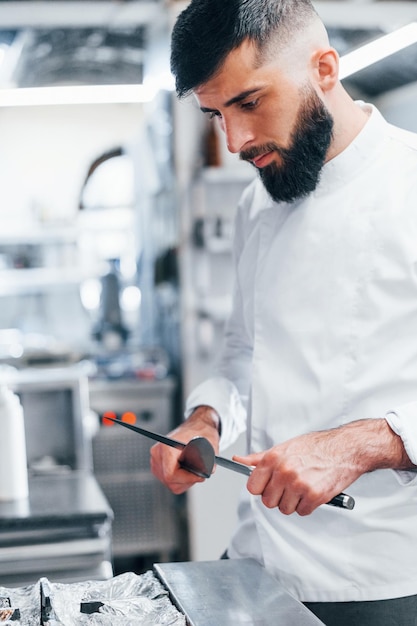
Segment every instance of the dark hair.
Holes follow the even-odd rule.
[[[210,79],[221,66],[229,53],[247,39],[254,41],[261,53],[275,34],[279,35],[278,46],[283,45],[296,36],[296,32],[316,14],[310,0],[192,0],[186,9],[180,13],[173,30],[171,52],[171,69],[176,79],[176,89],[179,97],[183,97]]]

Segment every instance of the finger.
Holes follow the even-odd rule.
[[[162,444],[159,443],[154,445],[150,449],[150,457],[151,467],[155,474],[159,479],[174,473],[178,463],[179,453],[168,448]]]
[[[261,495],[262,503],[268,508],[272,509],[277,508],[285,515],[289,515],[297,511],[303,498],[300,493],[284,487],[284,485],[277,481],[275,476],[272,476],[260,493],[255,495]],[[253,493],[254,488],[250,487],[250,491]]]
[[[175,494],[183,493],[197,482],[203,482],[204,479],[188,471],[181,468],[178,463],[179,453],[169,449],[161,444],[156,444],[151,448],[150,455],[150,464],[151,470],[155,477],[159,480]]]
[[[290,515],[297,511],[297,513],[302,501],[301,495],[286,489],[284,489],[278,502],[277,506],[281,513],[285,515]]]
[[[194,475],[178,467],[176,472],[166,475],[158,462],[155,466],[153,461],[151,461],[151,469],[156,478],[162,482],[171,492],[177,495],[184,493],[186,491],[197,482],[201,481],[202,479],[196,476],[191,479],[189,477]]]
[[[278,483],[272,475],[267,480],[264,472],[256,472],[260,477],[254,485],[248,485],[249,491],[255,495],[260,495],[263,504],[268,508],[277,508],[284,493],[284,486]],[[258,479],[256,475],[254,479]]]
[[[255,466],[247,482],[247,490],[253,495],[262,495],[263,498],[266,493],[266,498],[267,502],[272,502],[271,506],[276,506],[282,490],[278,482],[274,488],[271,481],[277,482],[276,481],[270,467],[261,465]],[[274,503],[274,494],[276,494],[276,500]]]
[[[156,444],[150,448],[150,463],[151,469],[155,476],[165,484],[169,483],[174,475],[179,463],[177,460],[178,454],[173,452],[160,444]]]
[[[311,493],[308,497],[306,496],[302,497],[297,507],[297,513],[301,516],[305,516],[309,515],[317,508],[321,505],[329,501],[330,498],[324,497],[315,493]]]
[[[264,455],[263,451],[260,453],[254,453],[247,455],[243,456],[239,455],[233,455],[233,460],[237,460],[236,461],[244,464],[250,466],[255,466],[260,462]]]
[[[301,499],[296,509],[297,514],[301,516],[306,516],[311,514],[319,505],[320,504],[314,505],[313,505],[308,501],[305,499]]]

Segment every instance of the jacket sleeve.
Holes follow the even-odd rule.
[[[417,406],[417,402],[412,402],[403,405],[389,412],[385,417],[390,427],[402,440],[408,456],[413,464],[417,466]],[[416,472],[417,468],[416,469],[404,470],[395,470],[398,479],[401,484],[406,485],[413,481],[417,480]]]
[[[213,407],[219,415],[221,420],[221,433],[220,448],[224,449],[231,445],[246,428],[247,409],[249,401],[252,357],[252,341],[244,319],[245,301],[248,297],[247,289],[248,285],[242,285],[242,278],[239,274],[239,264],[246,237],[245,203],[247,205],[247,193],[244,192],[238,208],[235,224],[233,249],[234,283],[231,312],[225,326],[221,351],[213,373],[213,377],[202,383],[193,390],[187,399],[185,411],[186,418],[198,405],[207,405]]]

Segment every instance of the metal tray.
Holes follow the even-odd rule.
[[[224,560],[199,562],[165,563],[155,564],[154,569],[157,575],[170,593],[172,601],[185,616],[189,626],[272,626],[316,626],[324,624],[300,602],[283,589],[277,581],[260,565],[252,559]]]

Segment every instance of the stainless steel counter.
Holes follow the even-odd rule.
[[[161,623],[194,626],[323,626],[322,622],[299,602],[283,589],[279,583],[256,562],[250,559],[197,562],[160,563],[154,565],[154,572],[148,571],[138,576],[132,573],[122,574],[106,581],[91,580],[74,586],[51,583],[43,577],[33,586],[14,590],[2,588],[2,595],[10,598],[10,606],[22,609],[30,608],[32,616],[36,617],[40,610],[39,595],[42,600],[42,608],[48,608],[48,618],[54,617],[54,624],[67,626],[87,623],[90,614],[99,612],[104,603],[111,606],[114,600],[117,606],[117,615],[124,615],[128,624]],[[107,613],[108,621],[103,617],[102,623],[113,623],[112,613]],[[168,602],[167,590],[171,598]],[[51,624],[49,620],[40,622]],[[30,623],[39,624],[39,620]]]
[[[52,580],[69,582],[92,579],[106,579],[112,576],[111,553],[111,525],[113,513],[95,478],[91,473],[82,471],[72,471],[63,474],[34,476],[29,479],[29,498],[25,500],[0,503],[0,584],[6,586],[20,586],[33,583],[41,576],[47,576]]]
[[[247,626],[251,625],[262,626],[316,626],[324,624],[300,602],[283,589],[281,585],[253,559],[225,560],[198,562],[168,563],[154,564],[154,570],[171,595],[172,602],[185,614],[188,626]]]

